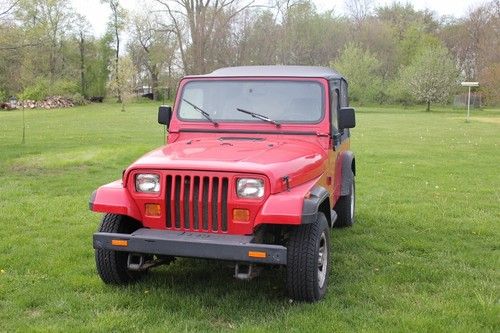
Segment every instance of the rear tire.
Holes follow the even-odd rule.
[[[337,228],[350,227],[355,223],[355,178],[353,178],[349,195],[341,196],[335,205],[334,209],[337,214],[337,219],[333,226]]]
[[[95,256],[97,271],[103,282],[110,284],[122,285],[137,281],[142,278],[145,272],[132,271],[128,270],[127,265],[128,252],[117,251],[102,249],[95,249]],[[117,233],[130,234],[140,227],[139,223],[123,215],[110,214],[106,214],[103,218],[99,228],[99,232]]]
[[[317,219],[314,223],[299,226],[292,229],[288,242],[287,263],[287,278],[286,285],[289,296],[293,299],[299,301],[313,302],[321,299],[325,296],[327,288],[329,272],[330,242],[330,231],[327,220],[324,214],[319,212]]]

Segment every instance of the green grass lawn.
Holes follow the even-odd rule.
[[[96,274],[91,236],[98,226],[100,215],[88,211],[88,197],[96,187],[119,178],[129,163],[163,142],[163,130],[156,122],[156,106],[152,104],[134,104],[121,113],[119,105],[103,104],[60,110],[26,110],[26,143],[21,146],[22,112],[0,112],[0,331],[48,330],[53,331],[225,331],[322,332],[345,331],[500,331],[499,283],[500,279],[500,110],[475,111],[470,124],[464,123],[464,111],[442,109],[428,113],[416,108],[405,110],[394,108],[359,108],[357,128],[352,132],[353,146],[357,156],[357,223],[353,228],[332,231],[333,251],[329,289],[326,299],[316,304],[300,304],[288,301],[284,289],[284,271],[279,269],[266,270],[259,278],[250,282],[233,280],[233,267],[225,263],[186,259],[176,261],[173,265],[156,269],[141,283],[126,287],[105,286]]]

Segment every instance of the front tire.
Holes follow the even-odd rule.
[[[134,282],[138,280],[143,276],[145,272],[132,271],[128,270],[127,265],[128,252],[117,251],[102,249],[95,249],[95,256],[97,271],[103,282],[110,284],[122,285]],[[110,214],[106,214],[103,218],[99,228],[99,232],[117,233],[130,234],[140,227],[139,223],[123,215]]]
[[[327,288],[329,273],[330,241],[330,231],[326,217],[323,213],[318,213],[317,220],[313,223],[299,226],[292,229],[288,242],[287,267],[287,280],[286,284],[288,293],[291,298],[298,301],[314,302],[320,300],[325,296]]]

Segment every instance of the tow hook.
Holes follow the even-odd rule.
[[[250,264],[236,264],[235,267],[235,273],[234,277],[237,279],[242,280],[250,280],[260,275],[261,272],[263,267]]]
[[[153,258],[149,260],[146,260],[145,256],[140,254],[130,253],[129,252],[127,260],[127,266],[128,270],[135,271],[144,271],[150,268],[158,266],[169,262],[169,260],[165,258],[164,259],[158,258]]]

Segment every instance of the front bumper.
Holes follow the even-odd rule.
[[[228,235],[158,230],[142,228],[131,234],[125,234],[98,232],[93,235],[93,247],[96,249],[103,249],[136,253],[212,259],[235,261],[239,262],[286,265],[287,261],[287,251],[286,247],[279,245],[252,243],[253,236]],[[265,252],[266,256],[262,258],[250,257],[249,251]],[[122,244],[121,246],[113,245],[112,240],[121,240],[126,242],[126,246],[123,245],[125,242],[117,242]]]

